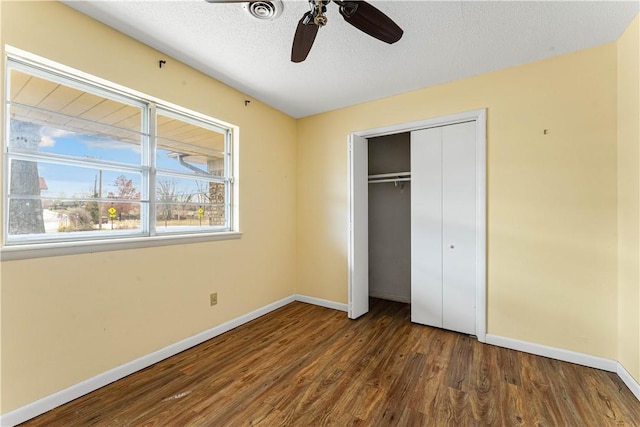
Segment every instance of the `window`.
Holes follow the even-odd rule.
[[[231,205],[233,179],[231,151],[232,129],[211,119],[100,84],[15,58],[7,60],[4,161],[4,247],[64,242],[99,241],[127,238],[158,238],[162,236],[190,236],[233,231]]]

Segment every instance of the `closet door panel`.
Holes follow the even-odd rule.
[[[442,213],[443,217],[442,238],[442,250],[443,292],[442,296],[443,312],[443,328],[475,335],[475,281],[476,219],[475,121],[442,127]]]
[[[351,191],[350,210],[351,214],[350,221],[349,251],[351,258],[350,263],[353,267],[349,273],[350,286],[348,316],[352,319],[356,319],[369,311],[369,273],[368,267],[369,263],[368,216],[368,144],[366,139],[359,136],[352,135],[349,164],[351,169],[350,175],[352,179],[350,183]]]
[[[442,162],[442,128],[434,128],[411,132],[411,288],[411,321],[437,327],[442,327],[443,308],[442,303],[442,188],[441,184]]]

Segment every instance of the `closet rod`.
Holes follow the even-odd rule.
[[[387,178],[396,177],[400,177],[411,176],[411,172],[398,172],[394,173],[376,174],[368,175],[369,180],[370,179]]]
[[[396,182],[400,182],[411,181],[411,178],[398,178],[394,179],[383,179],[369,180],[368,183],[372,184],[379,183]]]

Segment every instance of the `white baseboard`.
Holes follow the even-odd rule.
[[[640,402],[640,383],[634,379],[628,371],[617,361],[590,355],[528,342],[518,340],[494,335],[486,334],[486,343],[502,347],[572,363],[616,373]]]
[[[572,351],[514,339],[490,334],[486,334],[486,343],[519,351],[586,366],[611,372],[617,372],[617,361]]]
[[[627,386],[634,395],[640,402],[640,382],[636,381],[633,377],[623,366],[623,365],[618,362],[617,365],[617,374]]]
[[[328,300],[297,294],[295,296],[295,300],[298,301],[311,304],[328,308],[341,311],[348,312],[348,305],[346,304],[336,302]]]
[[[135,360],[88,379],[77,384],[0,416],[0,426],[14,426],[35,417],[113,382],[118,380],[192,347],[224,333],[286,305],[296,300],[296,296],[292,295],[246,314],[215,327]]]
[[[63,390],[0,416],[0,426],[14,426],[35,417],[113,382],[226,332],[286,305],[294,301],[298,301],[337,310],[347,312],[349,307],[345,304],[303,295],[295,294],[265,306],[232,320],[157,351],[103,373]],[[591,367],[617,373],[635,396],[640,400],[640,385],[619,362],[612,360],[509,338],[487,334],[485,343],[507,348]]]

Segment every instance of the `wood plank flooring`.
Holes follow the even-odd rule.
[[[640,404],[615,374],[479,343],[476,338],[411,323],[409,305],[373,299],[370,312],[358,320],[348,320],[346,313],[296,302],[31,420],[25,426],[319,426],[454,426],[477,425],[505,426],[520,425],[555,426],[640,426]]]

